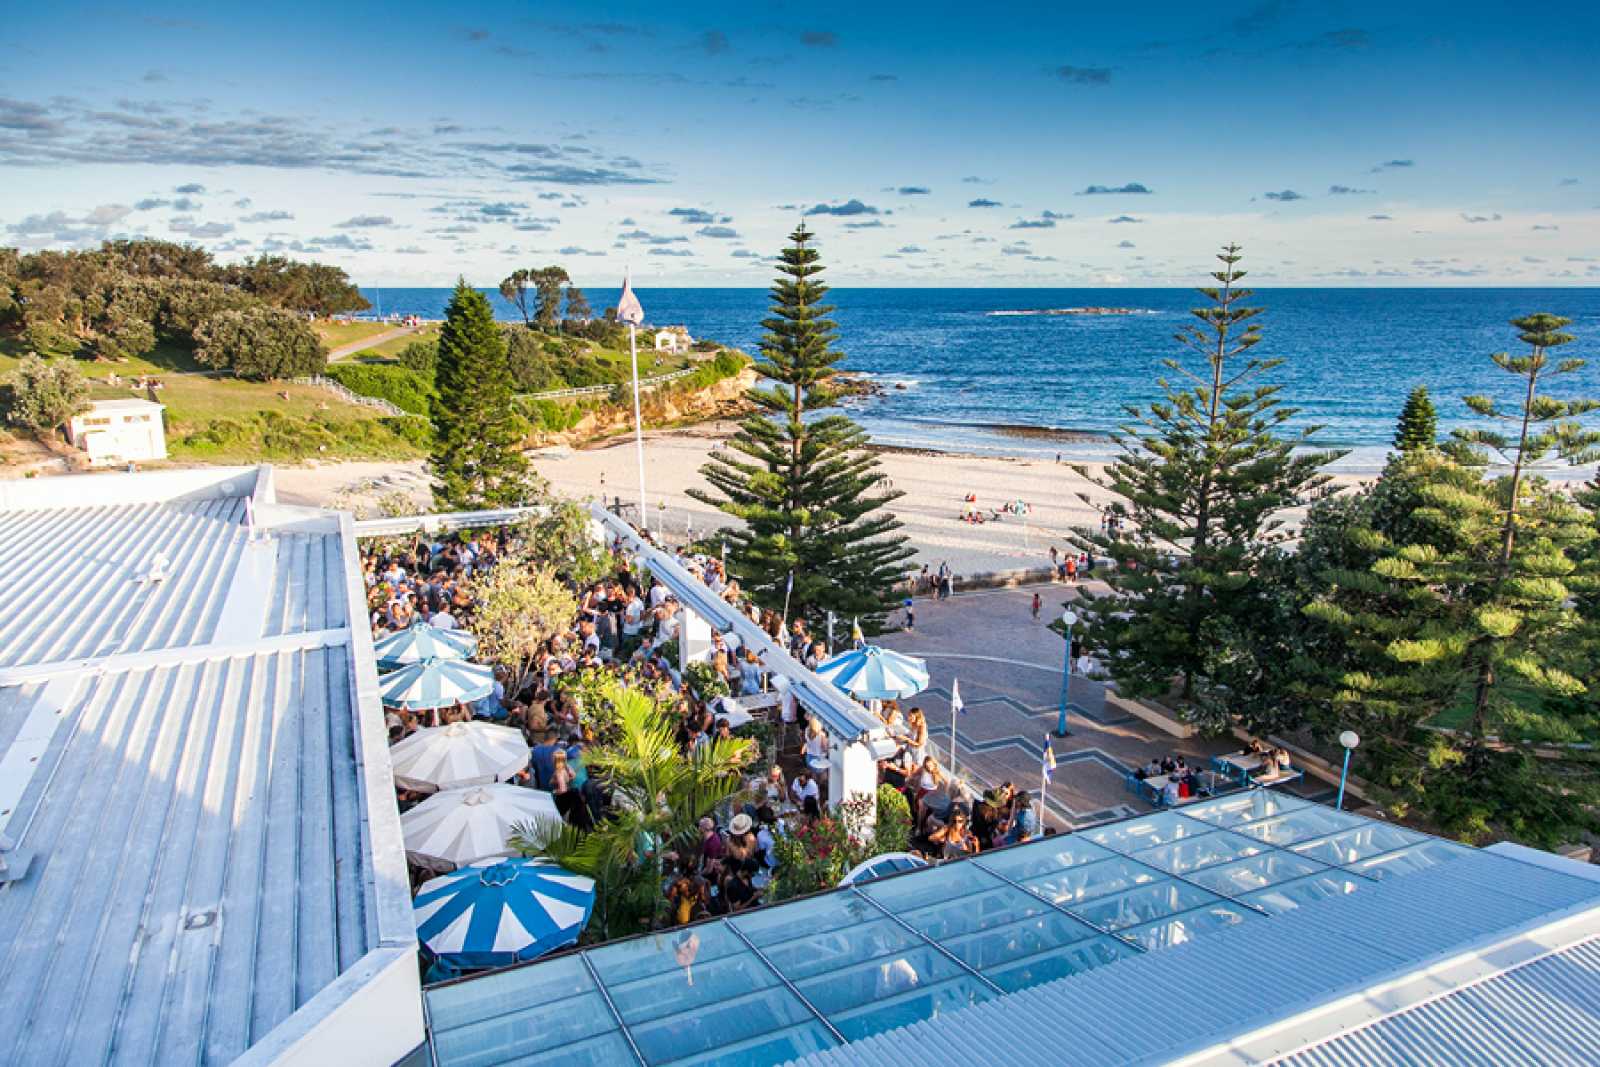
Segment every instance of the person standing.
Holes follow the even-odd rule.
[[[903,602],[903,606],[905,617],[905,621],[904,628],[908,631],[914,631],[915,625],[915,616],[914,603],[912,597],[906,597]]]
[[[1033,621],[1037,622],[1040,617],[1042,605],[1041,597],[1039,593],[1035,592],[1032,597],[1031,606],[1031,613]]]

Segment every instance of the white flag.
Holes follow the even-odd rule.
[[[957,680],[952,682],[951,699],[951,705],[955,712],[959,714],[965,711],[964,703],[959,692],[959,682]]]
[[[631,281],[626,275],[624,286],[616,308],[617,321],[638,326],[644,323],[644,314],[641,304],[631,288]]]

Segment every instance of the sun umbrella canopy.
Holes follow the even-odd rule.
[[[529,763],[530,751],[521,733],[515,729],[478,722],[460,722],[420,730],[391,747],[390,752],[395,782],[402,788],[429,792],[506,781]]]
[[[518,858],[478,862],[426,882],[413,900],[418,939],[452,968],[469,969],[503,966],[532,959],[576,942],[592,911],[594,882],[547,861]]]
[[[492,668],[459,660],[432,659],[419,662],[381,676],[379,680],[380,695],[384,706],[415,710],[432,709],[477,701],[493,692],[494,680]]]
[[[375,643],[374,650],[379,667],[386,670],[394,670],[431,659],[456,660],[469,658],[476,650],[478,641],[474,635],[463,630],[439,629],[419,620],[411,626],[389,635]]]
[[[436,793],[401,817],[407,857],[423,868],[442,872],[491,857],[512,855],[507,841],[517,823],[559,827],[561,820],[551,793],[504,783],[455,789]]]
[[[820,665],[816,671],[819,676],[855,697],[865,699],[897,699],[907,697],[926,689],[930,681],[925,661],[876,646],[864,644],[859,648],[840,653]]]

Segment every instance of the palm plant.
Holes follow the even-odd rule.
[[[694,844],[698,821],[743,789],[741,770],[755,754],[750,740],[715,740],[685,756],[676,742],[674,725],[668,713],[650,695],[614,681],[605,689],[605,699],[615,710],[617,728],[614,739],[585,751],[585,765],[611,789],[612,811],[593,831],[585,832],[559,822],[517,823],[507,844],[525,855],[546,857],[596,881],[597,899],[590,931],[606,939],[648,929],[665,903],[661,890],[663,853]]]

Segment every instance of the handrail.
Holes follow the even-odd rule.
[[[680,565],[674,558],[642,539],[631,525],[597,503],[590,503],[590,516],[639,558],[676,594],[680,602],[723,632],[737,634],[746,647],[756,650],[766,669],[790,680],[790,691],[838,739],[855,742],[883,725],[869,710],[798,662],[748,617],[722,599]]]
[[[417,532],[430,533],[502,525],[518,522],[530,516],[549,514],[548,505],[513,508],[355,520],[354,526],[357,537],[392,536]]]

